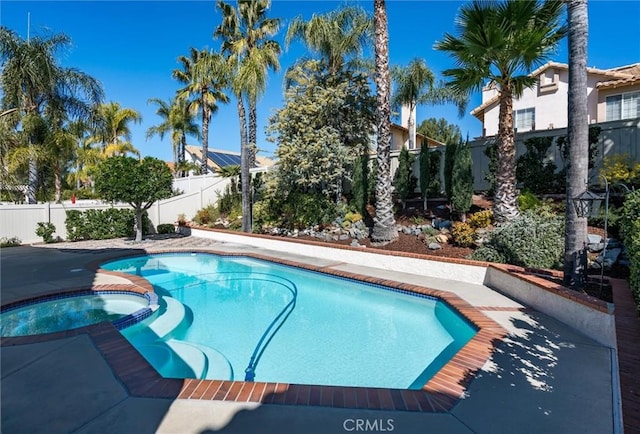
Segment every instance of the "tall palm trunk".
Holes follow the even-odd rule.
[[[391,193],[390,160],[391,135],[390,130],[390,80],[388,50],[388,32],[385,0],[374,0],[375,57],[376,110],[377,122],[377,157],[378,167],[376,183],[376,212],[373,231],[371,237],[374,242],[380,244],[386,244],[397,239],[398,235],[395,226]]]
[[[572,202],[572,198],[577,196],[585,190],[588,184],[588,130],[587,107],[587,43],[588,33],[587,0],[570,0],[568,3],[569,45],[568,134],[569,158],[567,173],[567,180],[565,221],[566,225],[564,265],[564,280],[565,284],[579,290],[583,289],[585,281],[587,225],[587,217],[578,217]]]
[[[178,152],[178,159],[179,167],[184,167],[185,159],[186,140],[186,136],[183,134],[181,138],[181,140]],[[182,168],[179,173],[179,177],[183,177],[187,175],[186,174],[185,172]]]
[[[202,170],[202,174],[205,175],[208,173],[208,137],[209,123],[211,115],[210,110],[203,100],[202,108],[203,106],[202,113],[202,165],[201,163]]]
[[[495,218],[498,223],[503,223],[512,220],[518,216],[516,182],[515,170],[516,156],[513,123],[513,95],[509,86],[504,86],[500,92],[499,106],[498,157],[498,165],[496,175],[496,187],[493,209]]]
[[[257,146],[257,116],[256,99],[252,97],[249,100],[249,149],[250,153],[249,160],[249,167],[251,168],[255,167],[256,162]]]
[[[416,147],[415,140],[416,142],[416,128],[415,121],[413,117],[413,107],[415,107],[416,106],[412,103],[409,107],[408,125],[409,135],[409,149],[415,149]]]
[[[242,96],[238,94],[237,99],[237,107],[240,125],[241,159],[241,178],[242,200],[242,232],[252,232],[252,206],[251,195],[250,164],[251,152],[248,141],[247,132],[246,114]]]
[[[53,168],[54,176],[55,195],[54,196],[56,204],[61,202],[61,195],[62,185],[61,172],[59,164],[55,163]]]

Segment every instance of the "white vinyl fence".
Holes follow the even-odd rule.
[[[79,201],[73,205],[68,201],[60,204],[48,203],[25,205],[0,204],[0,237],[12,238],[17,237],[23,243],[32,243],[42,241],[35,233],[38,222],[52,222],[56,228],[54,235],[63,239],[67,237],[65,223],[67,210],[85,211],[89,209],[130,208],[130,206],[125,204],[112,205],[93,201]],[[204,188],[205,183],[200,184],[190,192],[154,203],[148,211],[148,216],[155,228],[159,224],[176,222],[179,215],[184,214],[188,220],[193,218],[198,210],[212,204],[216,204],[219,197],[223,192],[230,179],[217,177]]]

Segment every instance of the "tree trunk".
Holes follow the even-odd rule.
[[[408,149],[412,150],[416,148],[416,128],[415,121],[413,118],[413,108],[416,106],[412,102],[409,106],[408,128],[409,132],[409,147]]]
[[[516,177],[515,172],[516,155],[514,135],[513,114],[513,102],[512,91],[506,84],[500,91],[500,95],[498,143],[498,165],[496,173],[496,190],[495,190],[493,211],[496,222],[500,224],[511,221],[517,217],[519,213],[517,205]]]
[[[252,214],[250,169],[250,152],[247,134],[246,114],[242,96],[238,95],[237,109],[239,117],[240,127],[241,157],[241,179],[242,201],[242,231],[248,233],[252,232]]]
[[[54,197],[56,203],[61,203],[61,190],[62,184],[60,170],[60,168],[56,163],[53,168],[54,172],[54,179],[55,193]]]
[[[141,242],[143,237],[143,228],[142,219],[144,211],[142,208],[136,208],[135,211],[135,229],[136,235],[135,242]]]
[[[209,123],[211,115],[209,108],[203,103],[202,129],[203,138],[202,136],[202,161],[201,165],[202,169],[202,174],[205,175],[208,173],[208,137]]]
[[[250,98],[249,101],[249,148],[250,152],[249,167],[253,169],[256,165],[257,143],[257,115],[256,102],[255,98]]]
[[[567,178],[565,222],[566,226],[564,262],[564,284],[581,291],[584,287],[586,275],[586,259],[587,217],[578,217],[571,199],[581,194],[588,187],[588,129],[587,106],[587,43],[588,33],[587,0],[570,0],[568,3],[569,47],[568,132],[569,160],[567,171]]]
[[[179,177],[185,177],[186,173],[184,169],[185,158],[186,140],[186,136],[184,133],[181,138],[181,142],[179,150],[178,161],[180,164],[181,169],[179,173]]]
[[[388,51],[388,32],[385,0],[374,0],[375,59],[375,67],[377,134],[377,158],[378,166],[376,184],[376,211],[373,230],[371,237],[373,242],[381,246],[397,239],[398,235],[395,225],[391,192],[390,165],[390,149],[391,143],[390,120],[390,81]]]
[[[37,202],[36,196],[37,180],[38,179],[37,172],[37,164],[35,155],[34,144],[30,142],[28,146],[29,146],[30,153],[27,191],[27,202],[30,204],[36,204]]]

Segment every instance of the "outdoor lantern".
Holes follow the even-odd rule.
[[[598,201],[599,204],[603,199],[603,197],[592,192],[587,189],[582,193],[578,196],[572,199],[575,210],[578,217],[590,217],[594,202]]]

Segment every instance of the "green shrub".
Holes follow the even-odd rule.
[[[275,226],[290,229],[303,229],[315,225],[329,224],[334,221],[339,214],[335,202],[331,200],[325,195],[318,193],[312,193],[292,192],[285,199],[278,196],[271,196],[261,201],[254,204],[254,221],[259,224],[260,229],[265,226]]]
[[[480,247],[473,252],[468,258],[479,261],[499,263],[507,263],[506,257],[493,247],[484,245]]]
[[[427,226],[422,228],[422,232],[427,236],[434,236],[438,234],[438,230],[436,229],[432,226]]]
[[[198,210],[193,220],[196,224],[201,225],[206,225],[215,221],[219,218],[220,214],[217,207],[214,205],[209,205],[206,207]]]
[[[45,243],[52,243],[55,241],[53,237],[53,233],[54,233],[56,229],[54,224],[50,222],[37,222],[36,234],[42,238]]]
[[[5,237],[1,237],[0,240],[0,246],[1,248],[8,247],[13,247],[18,246],[21,244],[21,240],[19,238],[15,237],[9,238]]]
[[[625,201],[622,208],[620,223],[620,231],[626,247],[630,262],[629,271],[630,271],[629,284],[639,310],[640,310],[640,189],[626,195]]]
[[[361,214],[357,212],[347,212],[344,217],[344,221],[348,221],[350,223],[355,223],[362,220],[362,218],[363,218]]]
[[[106,209],[89,209],[84,212],[77,210],[67,210],[65,224],[67,231],[67,239],[73,241],[95,239],[95,240],[125,237],[132,237],[135,233],[135,213],[133,209],[129,209],[108,208]],[[143,218],[143,233],[149,233],[152,226],[145,211]]]
[[[632,223],[630,228],[627,228],[628,234],[627,238],[625,238],[625,244],[630,261],[629,272],[629,284],[635,299],[636,305],[640,312],[640,215],[639,219]]]
[[[479,260],[492,261],[504,258],[502,262],[525,267],[548,269],[554,268],[558,270],[562,266],[564,251],[564,218],[560,216],[550,216],[535,210],[530,210],[525,212],[513,221],[497,228],[491,233],[483,248],[476,251],[472,258]]]
[[[156,230],[158,234],[170,234],[175,233],[175,227],[173,224],[167,223],[165,224],[160,224],[158,225]]]
[[[547,153],[553,141],[553,137],[533,137],[523,141],[527,151],[516,159],[516,175],[518,182],[522,184],[523,188],[538,194],[549,193],[553,193],[556,187],[555,184],[556,178],[555,174],[557,167],[552,161],[548,161],[547,157]]]
[[[529,191],[525,191],[519,195],[518,200],[518,206],[521,211],[526,211],[540,206],[543,202],[535,195]]]
[[[467,221],[471,227],[476,229],[481,228],[485,228],[490,225],[492,220],[493,214],[491,210],[484,210],[475,213],[470,216]]]
[[[232,214],[237,214],[238,210],[241,210],[242,206],[242,194],[238,187],[238,184],[233,178],[230,183],[226,187],[224,192],[218,199],[218,211],[220,215],[229,217]]]
[[[458,245],[462,247],[469,247],[473,244],[476,239],[476,231],[467,223],[457,222],[453,224],[451,232],[454,244]]]
[[[632,235],[633,229],[634,228],[633,223],[640,219],[640,189],[627,194],[620,214],[620,234],[623,240],[625,240]]]

